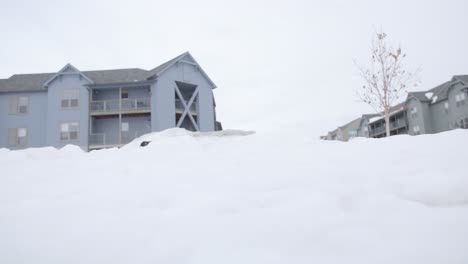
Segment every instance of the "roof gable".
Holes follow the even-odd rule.
[[[453,81],[457,80],[462,82],[464,85],[468,86],[468,75],[457,75],[452,77],[454,78],[452,79]]]
[[[45,88],[57,78],[62,75],[65,74],[77,74],[91,83],[95,83],[85,75],[71,64],[66,64],[61,70],[55,74],[44,83],[43,86]]]
[[[450,81],[448,81],[437,86],[431,89],[426,91],[412,92],[408,93],[407,101],[413,98],[422,102],[426,102],[435,103],[444,100],[448,98],[448,92],[454,83],[453,79]],[[432,95],[428,99],[427,94],[431,93]]]
[[[148,75],[147,79],[152,79],[156,78],[162,74],[178,62],[185,63],[196,66],[199,70],[202,75],[206,78],[211,85],[212,85],[213,89],[217,87],[214,83],[204,71],[201,66],[200,66],[189,52],[186,52],[168,61],[149,71],[149,75]]]

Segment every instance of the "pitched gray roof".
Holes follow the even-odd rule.
[[[448,97],[448,92],[453,83],[452,81],[448,81],[429,90],[425,91],[416,92],[412,92],[408,93],[408,97],[412,96],[421,101],[422,102],[436,102],[447,99]],[[432,93],[431,99],[426,96],[427,92],[428,93]]]
[[[40,90],[44,90],[42,84],[55,74],[53,73],[42,73],[38,74],[16,74],[7,79],[0,80],[0,92],[13,91],[25,91]]]
[[[110,70],[88,71],[83,71],[81,72],[97,84],[120,83],[124,83],[138,81],[143,81],[147,79],[148,75],[148,71],[142,69],[136,68],[130,69],[122,69]]]
[[[87,71],[80,72],[90,79],[96,84],[102,84],[123,83],[146,80],[148,76],[148,71],[142,69],[135,68],[131,69],[119,69],[109,70]],[[38,91],[45,90],[43,86],[44,83],[57,73],[42,73],[40,74],[16,74],[7,79],[0,80],[0,92],[23,91]]]
[[[160,65],[153,69],[148,72],[148,78],[150,78],[154,76],[154,75],[158,75],[168,67],[177,61],[181,58],[188,54],[188,52],[186,52],[182,54]]]
[[[341,129],[348,130],[355,130],[359,129],[361,122],[362,118],[358,118],[340,127]]]
[[[156,75],[158,75],[168,67],[189,53],[186,52],[168,61],[149,71],[147,70],[136,68],[107,70],[87,71],[80,71],[82,73],[96,84],[102,84],[125,83],[139,81],[144,81]],[[44,83],[57,74],[55,73],[40,73],[38,74],[16,74],[7,79],[0,79],[0,92],[29,91],[40,91],[44,90]]]
[[[461,81],[466,85],[468,86],[468,75],[457,75],[453,77]]]

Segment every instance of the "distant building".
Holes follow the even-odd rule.
[[[437,133],[457,128],[468,128],[468,75],[462,76],[454,76],[451,80],[425,92],[415,92],[409,93],[406,102],[408,110],[408,114],[409,134],[413,135],[424,134]]]
[[[24,74],[16,74],[7,79],[0,80],[0,148],[20,149],[30,147],[42,147],[46,146],[61,147],[67,144],[73,144],[87,150],[121,146],[146,133],[177,127],[193,131],[212,131],[222,129],[221,123],[216,121],[215,102],[212,90],[217,87],[192,56],[187,52],[150,70],[145,70],[136,68],[128,69],[81,71],[69,64],[56,73]]]
[[[357,137],[368,137],[369,135],[368,124],[371,119],[380,116],[377,114],[366,114],[361,117],[354,120],[328,133],[327,136],[320,137],[327,140],[334,140],[347,141],[352,138]]]
[[[415,92],[409,92],[405,101],[391,108],[390,113],[390,135],[408,134],[413,135],[437,133],[457,128],[468,129],[468,75],[459,75],[454,77],[449,81],[427,91]],[[376,114],[374,115],[365,115],[355,120],[328,133],[325,139],[332,140],[336,140],[347,141],[354,136],[378,138],[386,136],[386,125],[383,117]]]
[[[406,102],[398,104],[390,109],[390,119],[389,117],[390,125],[390,135],[408,134],[408,130],[407,111]],[[386,135],[386,126],[385,122],[384,117],[378,115],[370,119],[368,125],[368,137],[376,138],[385,137]]]

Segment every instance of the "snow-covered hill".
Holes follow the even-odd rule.
[[[49,148],[16,151],[0,150],[0,263],[68,263],[178,263],[222,264],[259,263],[359,263],[468,264],[468,174],[467,161],[468,131],[459,130],[441,134],[414,137],[400,136],[380,140],[358,139],[348,143],[320,141],[304,131],[289,130],[281,132],[262,132],[245,136],[228,133],[224,135],[192,135],[182,130],[172,130],[148,136],[121,149],[102,150],[86,153],[71,145],[61,150]],[[146,148],[138,147],[139,142],[146,139],[153,140]]]

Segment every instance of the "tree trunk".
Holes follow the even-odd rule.
[[[390,122],[389,117],[390,117],[389,113],[385,113],[385,117],[386,133],[386,137],[389,137],[390,135]]]

